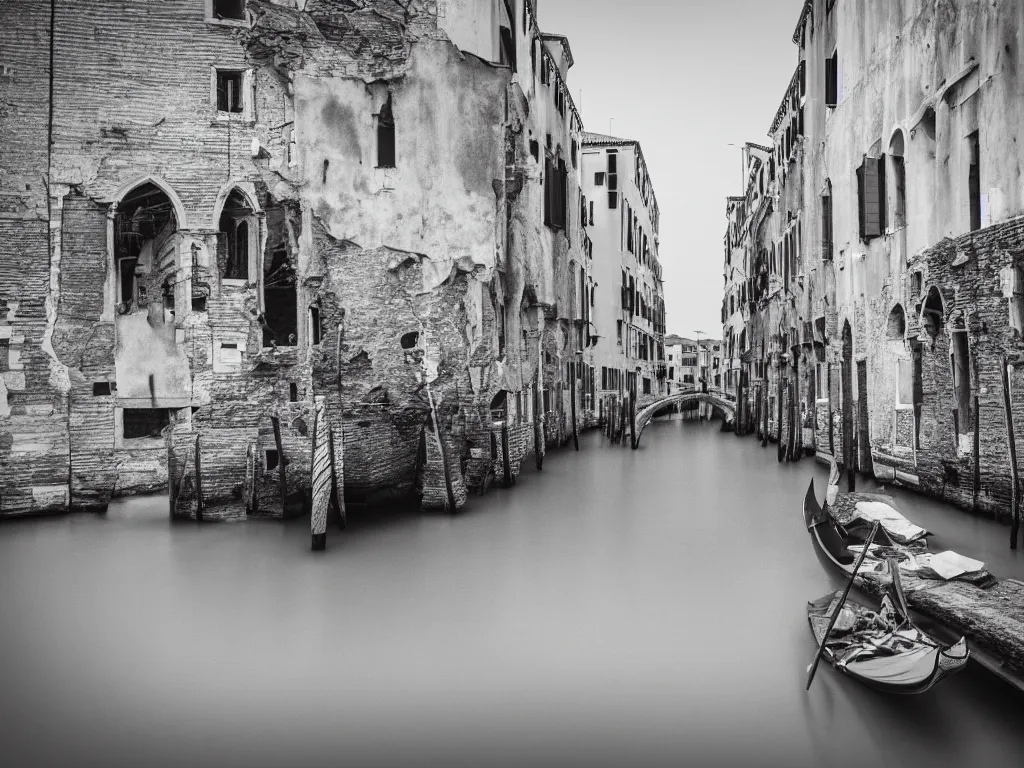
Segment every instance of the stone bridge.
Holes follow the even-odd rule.
[[[681,392],[658,400],[648,405],[636,413],[632,444],[633,449],[638,448],[640,439],[644,430],[658,412],[667,407],[696,401],[710,403],[712,408],[720,413],[725,421],[726,425],[730,425],[734,422],[736,403],[722,390],[711,389],[706,392],[693,390]]]

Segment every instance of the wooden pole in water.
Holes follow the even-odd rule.
[[[311,527],[311,550],[316,551],[323,551],[326,547],[327,516],[332,486],[332,458],[330,454],[330,428],[326,415],[326,396],[318,395],[314,401],[314,418],[312,434],[311,479],[311,493],[312,499],[310,523]]]
[[[630,411],[629,415],[630,421],[631,447],[633,450],[637,449],[638,445],[636,430],[636,385],[634,380],[632,396],[630,398]]]
[[[173,457],[173,429],[168,431],[167,446],[168,478],[168,489],[169,513],[171,517],[175,516],[177,496],[177,490],[175,479],[175,465]]]
[[[783,413],[784,385],[780,368],[777,386],[777,459],[780,464],[783,460],[785,451],[783,437]]]
[[[1011,521],[1010,546],[1012,550],[1017,549],[1020,518],[1020,491],[1016,451],[1015,434],[1013,422],[1012,406],[1009,371],[1006,357],[1004,354],[1001,360],[1001,374],[1008,449],[1010,462],[1011,490]]]
[[[534,406],[534,425],[535,459],[536,467],[539,472],[543,469],[544,448],[543,431],[543,422],[542,401],[539,392],[539,365],[538,367],[538,373],[534,380],[532,385]]]
[[[194,458],[196,477],[196,490],[197,500],[196,517],[197,521],[203,521],[204,506],[203,501],[202,478],[201,457],[200,436],[196,435]]]
[[[768,389],[769,383],[766,375],[762,380],[763,426],[761,444],[763,448],[767,446],[768,442],[769,424],[769,412],[770,410],[768,396]]]
[[[576,394],[576,389],[577,375],[576,370],[578,363],[570,363],[570,393],[572,428],[572,434],[575,451],[579,450],[577,423]]]
[[[344,420],[340,358],[340,352],[344,331],[344,323],[339,323],[337,327],[336,346],[336,386],[338,398],[338,411],[336,416],[341,443],[340,448],[342,455],[341,467],[339,468],[336,461],[333,426],[331,430],[331,443],[332,475],[339,522],[339,527],[344,530],[347,526],[347,512],[344,494],[344,480],[342,475],[344,467]]]
[[[975,418],[973,438],[973,507],[977,509],[980,486],[980,421],[979,398],[975,394],[974,401],[974,410]]]
[[[816,670],[824,652],[827,642],[855,580],[858,571],[877,533],[880,523],[876,521],[873,525],[870,535],[864,542],[864,546],[856,562],[848,582],[837,606],[831,617],[830,621],[817,652],[814,660],[808,668],[808,677],[805,690],[809,690],[814,678]]]
[[[445,483],[448,508],[449,513],[453,515],[457,512],[445,445],[442,439],[435,406],[429,384],[428,382],[425,387],[431,412],[430,415],[434,436],[437,443],[443,468],[443,475]],[[507,430],[507,409],[506,411],[505,430]],[[503,439],[507,439],[507,431],[503,434]],[[507,447],[504,454],[507,463]]]
[[[278,455],[279,483],[280,493],[282,505],[282,515],[286,516],[287,512],[286,503],[287,484],[286,473],[286,469],[288,461],[283,449],[283,443],[279,417],[275,414],[271,419]]]

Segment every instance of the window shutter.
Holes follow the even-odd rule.
[[[825,60],[825,96],[826,106],[831,107],[836,106],[836,84],[836,63],[834,57],[830,57]]]
[[[857,172],[860,228],[861,239],[866,241],[881,235],[881,224],[878,159],[865,157],[864,162]]]
[[[886,157],[883,153],[877,161],[878,175],[877,173],[878,183],[877,188],[878,192],[879,208],[879,235],[884,234],[887,224],[887,202],[886,179]]]
[[[832,239],[832,200],[831,195],[824,195],[822,198],[822,221],[821,225],[822,233],[822,257],[824,261],[831,261],[833,252]]]

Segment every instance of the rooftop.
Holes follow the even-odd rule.
[[[637,140],[623,139],[603,134],[586,131],[582,135],[582,141],[584,145],[595,146],[631,145],[638,145]]]
[[[574,61],[569,43],[568,38],[562,35],[547,33],[541,33],[542,40],[556,42],[561,44],[564,50],[567,68],[572,68]]]

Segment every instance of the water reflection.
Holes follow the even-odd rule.
[[[296,765],[331,762],[358,765],[656,765],[1021,765],[1020,701],[979,671],[968,670],[923,697],[892,699],[863,688],[822,666],[809,695],[802,688],[813,650],[804,603],[838,584],[816,561],[799,517],[803,489],[813,472],[821,488],[826,473],[810,461],[781,466],[754,441],[719,434],[716,426],[674,422],[649,426],[640,451],[605,446],[597,433],[584,436],[580,451],[549,454],[543,473],[528,471],[513,491],[494,491],[457,519],[399,510],[353,520],[346,535],[330,532],[327,553],[310,553],[307,525],[266,522],[201,526],[168,522],[164,498],[116,504],[105,517],[81,516],[0,525],[0,644],[4,662],[0,704],[0,742],[10,765]],[[1021,562],[1004,550],[1007,530],[910,496],[902,499],[910,516],[955,541],[964,554],[985,559],[999,576],[1021,575]]]

